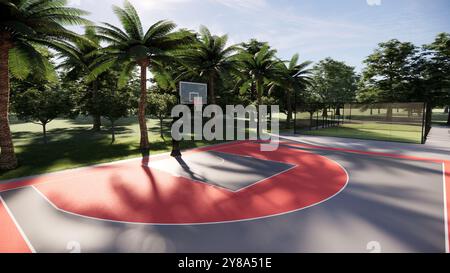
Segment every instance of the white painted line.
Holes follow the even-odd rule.
[[[446,176],[445,163],[445,162],[442,163],[443,175],[443,193],[444,207],[445,235],[445,249],[446,253],[450,253],[449,246],[449,236],[448,217],[447,198]]]
[[[25,242],[32,253],[36,253],[36,251],[35,249],[22,229],[13,215],[11,211],[4,200],[0,194],[0,203],[2,203],[6,210],[8,214],[14,223],[17,229]]]
[[[252,184],[239,189],[233,192],[237,193],[254,186],[255,185],[270,179],[274,177],[292,170],[293,169],[297,167],[298,167],[298,165],[286,164],[287,165],[292,165],[292,167],[280,172],[266,178],[264,178]]]
[[[142,160],[142,157],[134,158],[105,163],[97,164],[89,166],[82,167],[64,170],[49,173],[30,176],[12,179],[10,180],[0,180],[0,185],[5,185],[9,183],[20,182],[24,180],[32,179],[45,178],[51,178],[57,175],[75,173],[73,172],[92,169],[100,167],[111,166],[123,163],[134,161]],[[184,150],[181,152],[194,152],[198,150],[205,149],[213,148],[218,146],[227,145],[227,147],[237,145],[243,141],[233,141],[220,143],[201,147]],[[0,193],[9,191],[17,189],[25,188],[33,185],[27,185],[4,190],[0,190]],[[156,158],[164,156],[170,155],[170,152],[168,152],[149,156],[152,158]],[[59,179],[56,181],[50,181],[39,183],[40,184],[45,184],[65,181],[65,180],[69,179],[73,179],[70,177],[66,179]],[[77,174],[77,178],[83,177],[81,175]],[[205,151],[210,151],[209,149]],[[198,152],[203,152],[202,150]]]
[[[346,173],[347,179],[344,186],[337,192],[331,196],[325,199],[313,204],[297,209],[280,213],[273,214],[259,217],[250,218],[235,220],[223,221],[200,223],[154,223],[134,222],[120,221],[100,218],[83,215],[67,211],[62,209],[58,207],[51,201],[41,192],[34,186],[31,186],[37,193],[53,207],[57,210],[64,213],[71,215],[88,219],[93,220],[114,223],[133,225],[148,226],[185,226],[208,225],[223,224],[232,223],[247,222],[256,220],[260,220],[270,218],[281,216],[300,211],[319,205],[326,202],[330,200],[338,195],[346,189],[349,183],[350,177],[347,171],[341,164],[334,160],[327,158],[329,160],[334,162]]]
[[[215,150],[204,151],[197,154],[189,155],[186,157],[190,157],[198,155],[202,153],[208,152],[212,152],[218,154],[230,155],[239,157],[250,158],[257,160],[264,161],[272,162],[292,166],[287,169],[274,174],[268,177],[263,178],[237,190],[233,190],[217,184],[213,184],[208,182],[209,181],[204,181],[183,175],[179,174],[172,170],[167,170],[159,166],[155,166],[150,163],[149,167],[172,175],[176,177],[181,177],[190,180],[189,182],[201,183],[211,187],[216,188],[221,190],[225,190],[230,192],[237,193],[241,191],[254,186],[259,183],[289,171],[297,167],[299,165],[292,164],[285,162],[266,159],[263,159],[256,157],[228,152],[218,151],[222,148]],[[225,163],[225,159],[224,159],[219,156],[216,156],[222,159],[221,164]],[[309,153],[311,152],[302,151],[301,152]],[[223,148],[224,149],[229,146]],[[258,145],[260,144],[255,144]],[[217,166],[220,164],[216,165]]]

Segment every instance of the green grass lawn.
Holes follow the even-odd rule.
[[[421,143],[421,127],[419,126],[374,123],[372,124],[365,124],[362,126],[359,124],[345,124],[338,127],[334,127],[316,130],[306,131],[302,131],[301,134],[310,135],[339,137],[363,139],[404,142],[409,143]]]
[[[42,126],[30,123],[26,123],[12,119],[11,126],[16,151],[20,166],[16,170],[0,172],[0,180],[45,173],[55,171],[132,158],[140,156],[139,145],[139,126],[135,117],[120,120],[117,125],[116,132],[116,142],[111,145],[111,137],[109,128],[104,128],[102,132],[97,133],[91,132],[91,118],[81,117],[73,120],[65,119],[55,120],[48,125],[48,144],[43,144],[42,133]],[[164,122],[165,139],[161,138],[159,132],[159,124],[157,120],[148,119],[149,136],[151,143],[151,155],[171,151],[170,122]],[[204,146],[219,142],[193,141],[183,141],[181,145],[182,149]],[[108,126],[110,122],[104,121],[104,125]]]

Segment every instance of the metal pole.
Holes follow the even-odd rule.
[[[422,121],[422,135],[421,144],[425,144],[426,140],[425,133],[426,135],[425,131],[426,130],[425,128],[426,118],[427,112],[426,114],[427,104],[425,103],[424,102],[423,107],[422,116],[423,114]]]
[[[294,135],[297,134],[297,113],[298,109],[297,100],[297,92],[294,91],[294,103],[295,107],[294,120]]]
[[[172,147],[171,156],[174,157],[181,157],[182,155],[180,149],[180,142],[172,138]],[[177,121],[180,117],[173,117],[172,120],[172,125]],[[178,97],[178,103],[181,104],[181,99],[182,98]]]

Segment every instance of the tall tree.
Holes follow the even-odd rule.
[[[255,54],[261,50],[264,46],[268,46],[270,45],[266,42],[263,42],[259,41],[256,39],[251,39],[247,42],[244,42],[240,44],[241,47],[250,54],[254,55]]]
[[[133,107],[133,95],[132,91],[128,88],[124,88],[117,90],[116,86],[109,85],[102,88],[98,90],[98,101],[100,102],[98,106],[98,112],[105,118],[110,122],[111,128],[111,143],[114,143],[116,140],[116,122],[121,118],[126,117],[130,114]]]
[[[447,125],[450,125],[450,114],[448,110],[448,106],[450,103],[450,33],[439,33],[436,37],[433,43],[424,46],[424,52],[425,58],[424,67],[419,67],[419,71],[423,73],[425,70],[425,83],[418,92],[422,92],[424,97],[423,101],[427,101],[435,107],[436,106],[447,107],[448,118],[447,119]]]
[[[91,27],[86,27],[84,36],[86,40],[76,41],[67,45],[71,50],[68,52],[64,52],[59,55],[63,58],[58,67],[64,69],[66,72],[66,77],[70,80],[77,80],[89,75],[91,71],[90,67],[95,60],[95,56],[89,54],[101,48],[99,40],[95,32],[95,28]],[[90,84],[87,84],[87,88],[86,97],[91,101],[88,111],[93,117],[93,131],[100,131],[101,127],[101,116],[96,105],[92,102],[97,101],[97,98],[99,86],[99,82],[96,77]]]
[[[306,87],[311,79],[309,76],[311,70],[306,68],[312,63],[309,61],[299,63],[299,56],[300,55],[296,54],[292,56],[291,60],[287,62],[283,62],[279,64],[280,74],[281,76],[272,81],[269,85],[271,91],[277,88],[281,88],[284,92],[284,96],[286,100],[287,126],[289,128],[291,124],[292,116],[292,96],[295,94],[305,90]]]
[[[254,55],[260,51],[264,46],[270,47],[268,43],[259,41],[256,39],[251,39],[247,42],[244,42],[240,44],[241,48],[245,50],[248,54]],[[249,92],[250,98],[251,101],[256,100],[257,96],[256,87],[254,83],[251,83]]]
[[[237,46],[231,46],[227,47],[228,36],[226,35],[221,36],[213,35],[211,33],[206,27],[202,26],[200,28],[200,35],[197,42],[193,47],[186,50],[181,54],[182,62],[194,72],[202,78],[206,79],[208,86],[208,96],[210,104],[216,104],[216,98],[217,94],[216,85],[217,81],[221,80],[229,76],[231,72],[237,69],[236,62],[233,57],[233,55],[237,50]]]
[[[10,129],[8,116],[10,91],[10,73],[17,78],[24,79],[30,74],[44,78],[52,74],[52,67],[47,59],[36,49],[36,45],[43,45],[62,52],[70,51],[65,42],[69,40],[80,39],[79,35],[64,28],[64,24],[85,24],[90,23],[81,17],[87,13],[79,9],[66,7],[67,0],[57,0],[53,1],[43,0],[1,0],[0,5],[0,169],[14,169],[17,165],[17,159],[15,155]]]
[[[41,82],[37,81],[34,87],[28,89],[15,95],[12,103],[14,111],[19,119],[31,122],[42,126],[44,144],[47,144],[48,140],[47,135],[47,125],[56,118],[61,117],[71,116],[74,103],[71,97],[71,94],[59,86],[54,84],[48,85]]]
[[[108,46],[98,51],[99,56],[91,67],[92,71],[88,80],[93,80],[97,76],[103,72],[116,65],[121,65],[122,71],[119,80],[119,87],[124,85],[128,77],[137,65],[140,69],[140,82],[141,80],[139,107],[138,113],[140,130],[140,147],[145,153],[150,148],[146,121],[147,83],[147,74],[149,66],[161,66],[168,63],[174,62],[171,52],[193,41],[193,36],[191,32],[182,30],[174,32],[176,25],[172,22],[163,20],[153,24],[145,33],[139,17],[134,7],[126,0],[123,8],[113,6],[114,12],[120,20],[123,30],[108,23],[103,23],[103,26],[97,26],[98,37],[108,42]]]
[[[379,94],[378,95],[382,102],[402,102],[406,101],[411,91],[410,80],[416,59],[417,49],[414,45],[408,42],[401,42],[395,39],[380,44],[374,52],[364,60],[366,67],[363,71],[362,76],[363,81],[368,90],[378,90]]]
[[[258,117],[257,136],[260,137],[259,124],[259,106],[262,105],[262,99],[264,92],[265,83],[279,79],[282,75],[279,68],[281,61],[276,58],[275,55],[276,51],[271,49],[266,45],[259,51],[253,55],[245,51],[243,51],[235,57],[240,64],[242,79],[239,85],[241,86],[241,90],[248,90],[254,83],[257,93],[257,99],[256,104],[258,111]]]
[[[163,140],[164,138],[163,125],[164,119],[170,116],[172,108],[177,104],[177,97],[168,93],[158,93],[153,90],[150,94],[149,98],[148,105],[149,112],[159,119],[160,135]]]
[[[325,108],[329,105],[336,109],[336,114],[340,115],[339,109],[344,103],[353,101],[356,95],[357,83],[357,77],[353,67],[347,65],[343,62],[337,61],[330,58],[326,58],[315,65],[312,70],[312,75],[310,87],[312,91],[316,93],[320,98]],[[324,115],[327,115],[327,109],[324,109]]]

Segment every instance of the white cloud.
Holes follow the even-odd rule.
[[[268,4],[266,0],[210,0],[210,1],[219,3],[228,7],[239,9],[245,8],[246,9],[258,9],[262,8],[267,7]]]
[[[383,0],[366,0],[367,4],[370,6],[377,6],[381,5],[382,1]]]
[[[81,4],[81,0],[69,0],[68,3],[68,5],[73,6],[80,6]]]
[[[188,3],[196,1],[194,0],[129,0],[130,2],[140,8],[147,10],[152,10],[175,9],[180,7],[178,6]]]
[[[230,8],[239,9],[258,9],[263,8],[267,6],[267,0],[206,0],[208,1],[202,0],[129,0],[134,4],[145,9],[161,10],[164,9],[174,9],[178,8],[182,5],[194,5],[200,7],[210,5],[207,2],[220,4]],[[81,1],[79,0],[71,0],[74,1]]]

